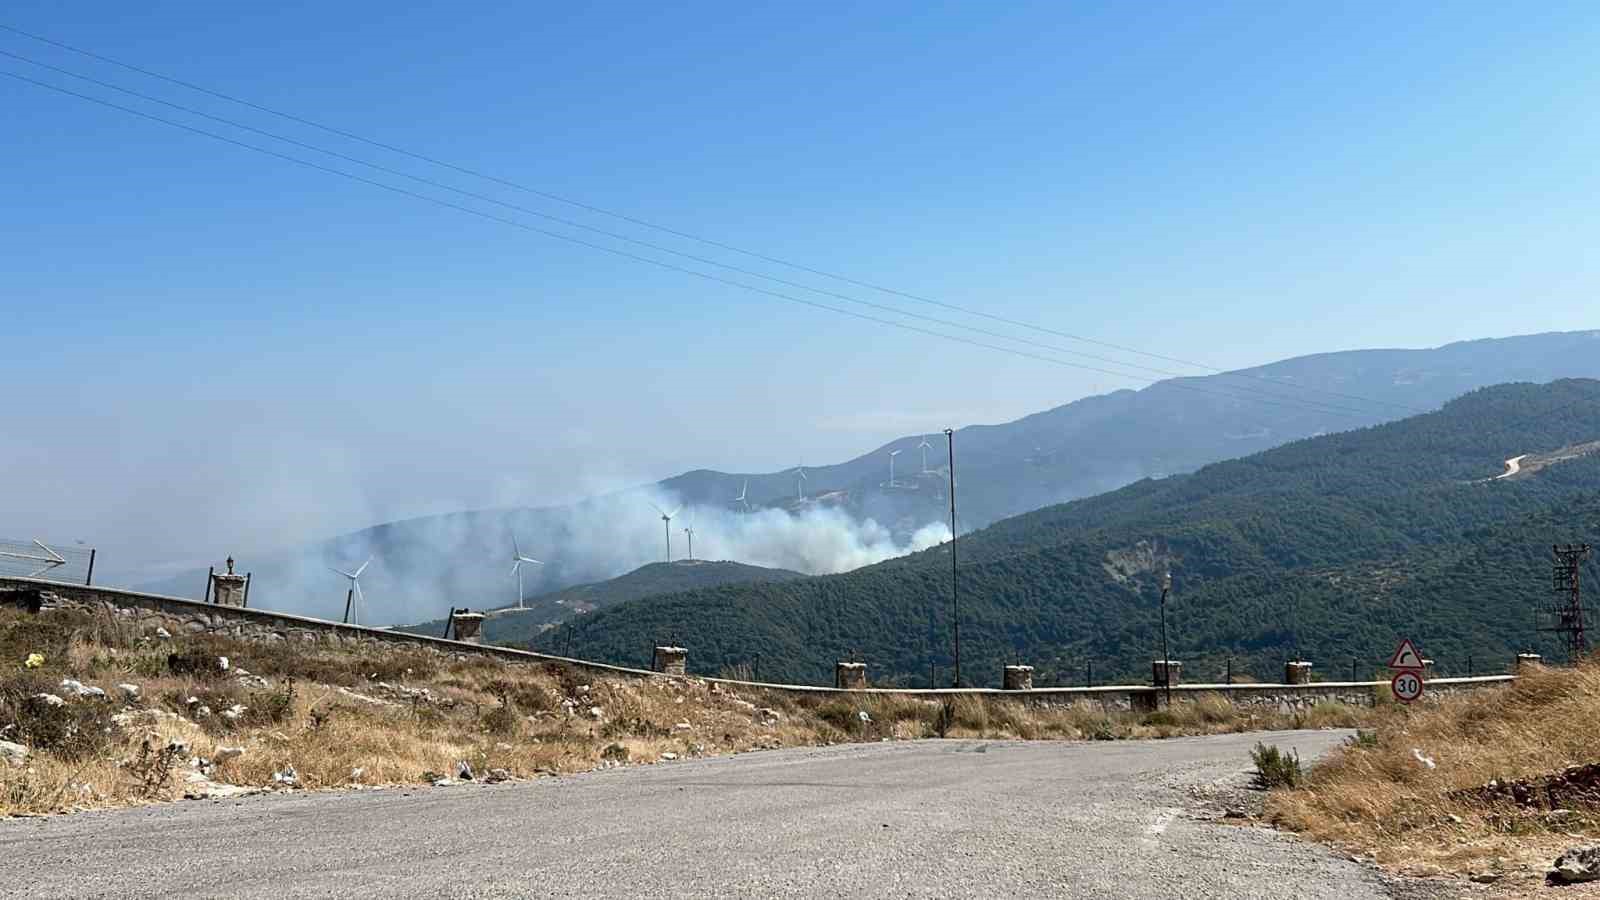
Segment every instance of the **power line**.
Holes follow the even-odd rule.
[[[1244,372],[1228,371],[1210,365],[1083,336],[998,315],[967,307],[845,276],[701,236],[566,197],[555,193],[531,187],[506,179],[373,139],[247,100],[191,82],[170,76],[12,26],[0,22],[0,29],[43,43],[195,91],[371,146],[487,181],[509,187],[580,209],[665,233],[781,266],[880,292],[1013,326],[1068,339],[1205,370],[1232,378],[1246,378],[1274,385],[1282,386],[1379,405],[1414,413],[1425,412],[1425,410],[1403,404],[1294,383],[1286,384],[1267,377]],[[1173,377],[1193,377],[1138,365],[1044,345],[1014,337],[972,328],[976,332],[1024,343],[1030,343],[1060,352],[1068,353],[1127,367],[1144,369]],[[759,273],[752,272],[712,261],[711,264],[822,294],[833,296],[869,306],[874,305],[867,302],[788,281]],[[899,314],[920,318],[913,314],[887,307]],[[359,160],[353,160],[363,165],[368,165],[381,170],[379,166]],[[480,196],[448,186],[442,186],[472,196]],[[678,254],[704,262],[711,262],[686,254]],[[624,240],[634,240],[603,232],[599,232]],[[557,218],[543,213],[532,213],[550,218]],[[338,156],[330,151],[311,148]],[[510,206],[497,200],[488,201]],[[656,249],[653,245],[634,241]],[[293,143],[298,143],[285,138],[278,138]],[[939,323],[945,320],[931,319]],[[1271,392],[1278,396],[1286,396],[1275,392]],[[582,229],[589,226],[576,225]],[[196,113],[214,118],[204,113]],[[953,327],[971,327],[957,325]]]
[[[1057,365],[1142,382],[1150,379],[972,339],[826,304],[694,269],[543,228],[372,179],[249,143],[9,71],[0,71],[3,75],[55,92],[75,97],[162,124],[313,169],[495,222],[702,279],[896,328]],[[1169,380],[1170,387],[1216,396],[1235,401],[1250,401],[1289,408],[1308,409],[1318,413],[1340,412],[1299,401],[1281,401],[1264,397],[1225,393]]]
[[[610,238],[738,273],[913,319],[1051,351],[1089,359],[1099,362],[1176,378],[1194,377],[1182,373],[1099,356],[880,304],[691,254],[500,200],[496,198],[395,169],[143,93],[89,76],[0,49],[0,56],[5,56],[154,103],[391,175]],[[1368,411],[1315,400],[1307,400],[1278,392],[1254,390],[1236,385],[1224,385],[1232,390],[1263,394],[1306,405],[1324,412],[1346,413],[1363,418],[1373,415]]]

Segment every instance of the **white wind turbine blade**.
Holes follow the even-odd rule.
[[[515,575],[519,572],[522,562],[520,558],[518,558],[508,574]]]
[[[365,562],[357,569],[352,577],[358,578],[370,564],[374,558],[369,556],[369,559]]]
[[[364,604],[364,597],[358,580],[353,582],[356,603],[355,607],[352,611],[352,624],[359,624],[359,613],[361,608]]]
[[[675,516],[683,509],[683,505],[681,504],[670,513],[663,513],[669,519]]]
[[[526,563],[530,563],[538,565],[544,565],[543,561],[523,556],[518,556],[518,562]]]
[[[514,558],[521,558],[520,549],[514,533],[512,537],[514,553]]]
[[[663,509],[655,504],[651,501],[647,501],[648,505],[649,505],[659,514],[665,516],[667,515]]]
[[[331,571],[333,571],[347,578],[353,580],[358,577],[357,575],[334,567],[329,567]]]

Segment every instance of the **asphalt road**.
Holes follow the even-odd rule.
[[[585,897],[1283,897],[1352,900],[1386,895],[1373,871],[1312,845],[1260,828],[1203,821],[1197,796],[1246,782],[1249,747],[1260,738],[1313,758],[1343,738],[1338,732],[1290,732],[1137,742],[1086,743],[933,741],[787,750],[621,769],[521,784],[280,795],[0,822],[0,893],[7,897]]]

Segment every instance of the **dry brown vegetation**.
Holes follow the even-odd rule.
[[[1542,877],[1552,858],[1565,847],[1600,836],[1600,785],[1574,767],[1600,762],[1600,661],[1574,668],[1536,670],[1504,688],[1447,697],[1435,705],[1383,708],[1374,727],[1314,768],[1298,788],[1276,791],[1268,798],[1267,813],[1278,824],[1366,855],[1393,869],[1425,874],[1508,875],[1505,883],[1530,883]]]
[[[208,795],[233,787],[321,789],[434,782],[454,777],[465,762],[477,778],[531,778],[615,766],[791,746],[936,737],[1107,740],[1292,727],[1349,727],[1366,712],[1330,703],[1301,715],[1246,713],[1216,695],[1147,715],[1110,711],[1088,702],[1063,708],[1042,708],[1004,699],[967,696],[947,702],[886,694],[810,695],[718,685],[695,679],[614,679],[555,664],[513,664],[473,654],[450,656],[404,646],[352,648],[140,633],[115,617],[52,610],[38,615],[0,609],[0,740],[21,744],[30,752],[20,765],[0,761],[0,815],[46,813]],[[106,697],[77,696],[64,679],[105,691]],[[138,687],[136,699],[119,690],[124,682]],[[44,661],[31,669],[25,661],[34,653]]]

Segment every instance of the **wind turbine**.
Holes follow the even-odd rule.
[[[330,566],[331,570],[347,578],[351,584],[347,591],[347,603],[343,621],[347,624],[351,623],[352,616],[358,620],[360,605],[365,602],[359,583],[359,578],[373,560],[369,555],[369,559],[353,572],[349,572]]]
[[[749,505],[747,500],[748,484],[748,479],[745,479],[740,494],[733,500],[741,505],[743,512],[749,513]]]
[[[693,527],[694,513],[691,509],[689,524],[683,530],[687,537],[688,547],[688,551],[686,559],[690,560],[694,559],[692,547],[692,543],[694,531]]]
[[[929,470],[927,466],[927,451],[933,446],[925,439],[918,445],[922,455],[922,474],[929,474]]]
[[[807,479],[803,465],[797,468],[798,477],[797,480],[797,495],[798,499],[804,499],[804,483]]]
[[[900,449],[895,449],[888,452],[890,469],[890,475],[888,487],[892,488],[896,486],[894,475],[894,471],[895,457],[903,451]]]
[[[524,563],[533,564],[543,566],[543,562],[522,555],[516,539],[513,534],[514,564],[510,574],[516,577],[517,591],[517,610],[525,609],[522,578],[520,570]]]
[[[669,513],[663,510],[652,502],[649,504],[659,513],[664,524],[664,530],[666,538],[666,562],[671,563],[670,534],[670,521],[682,508],[681,504]]]

